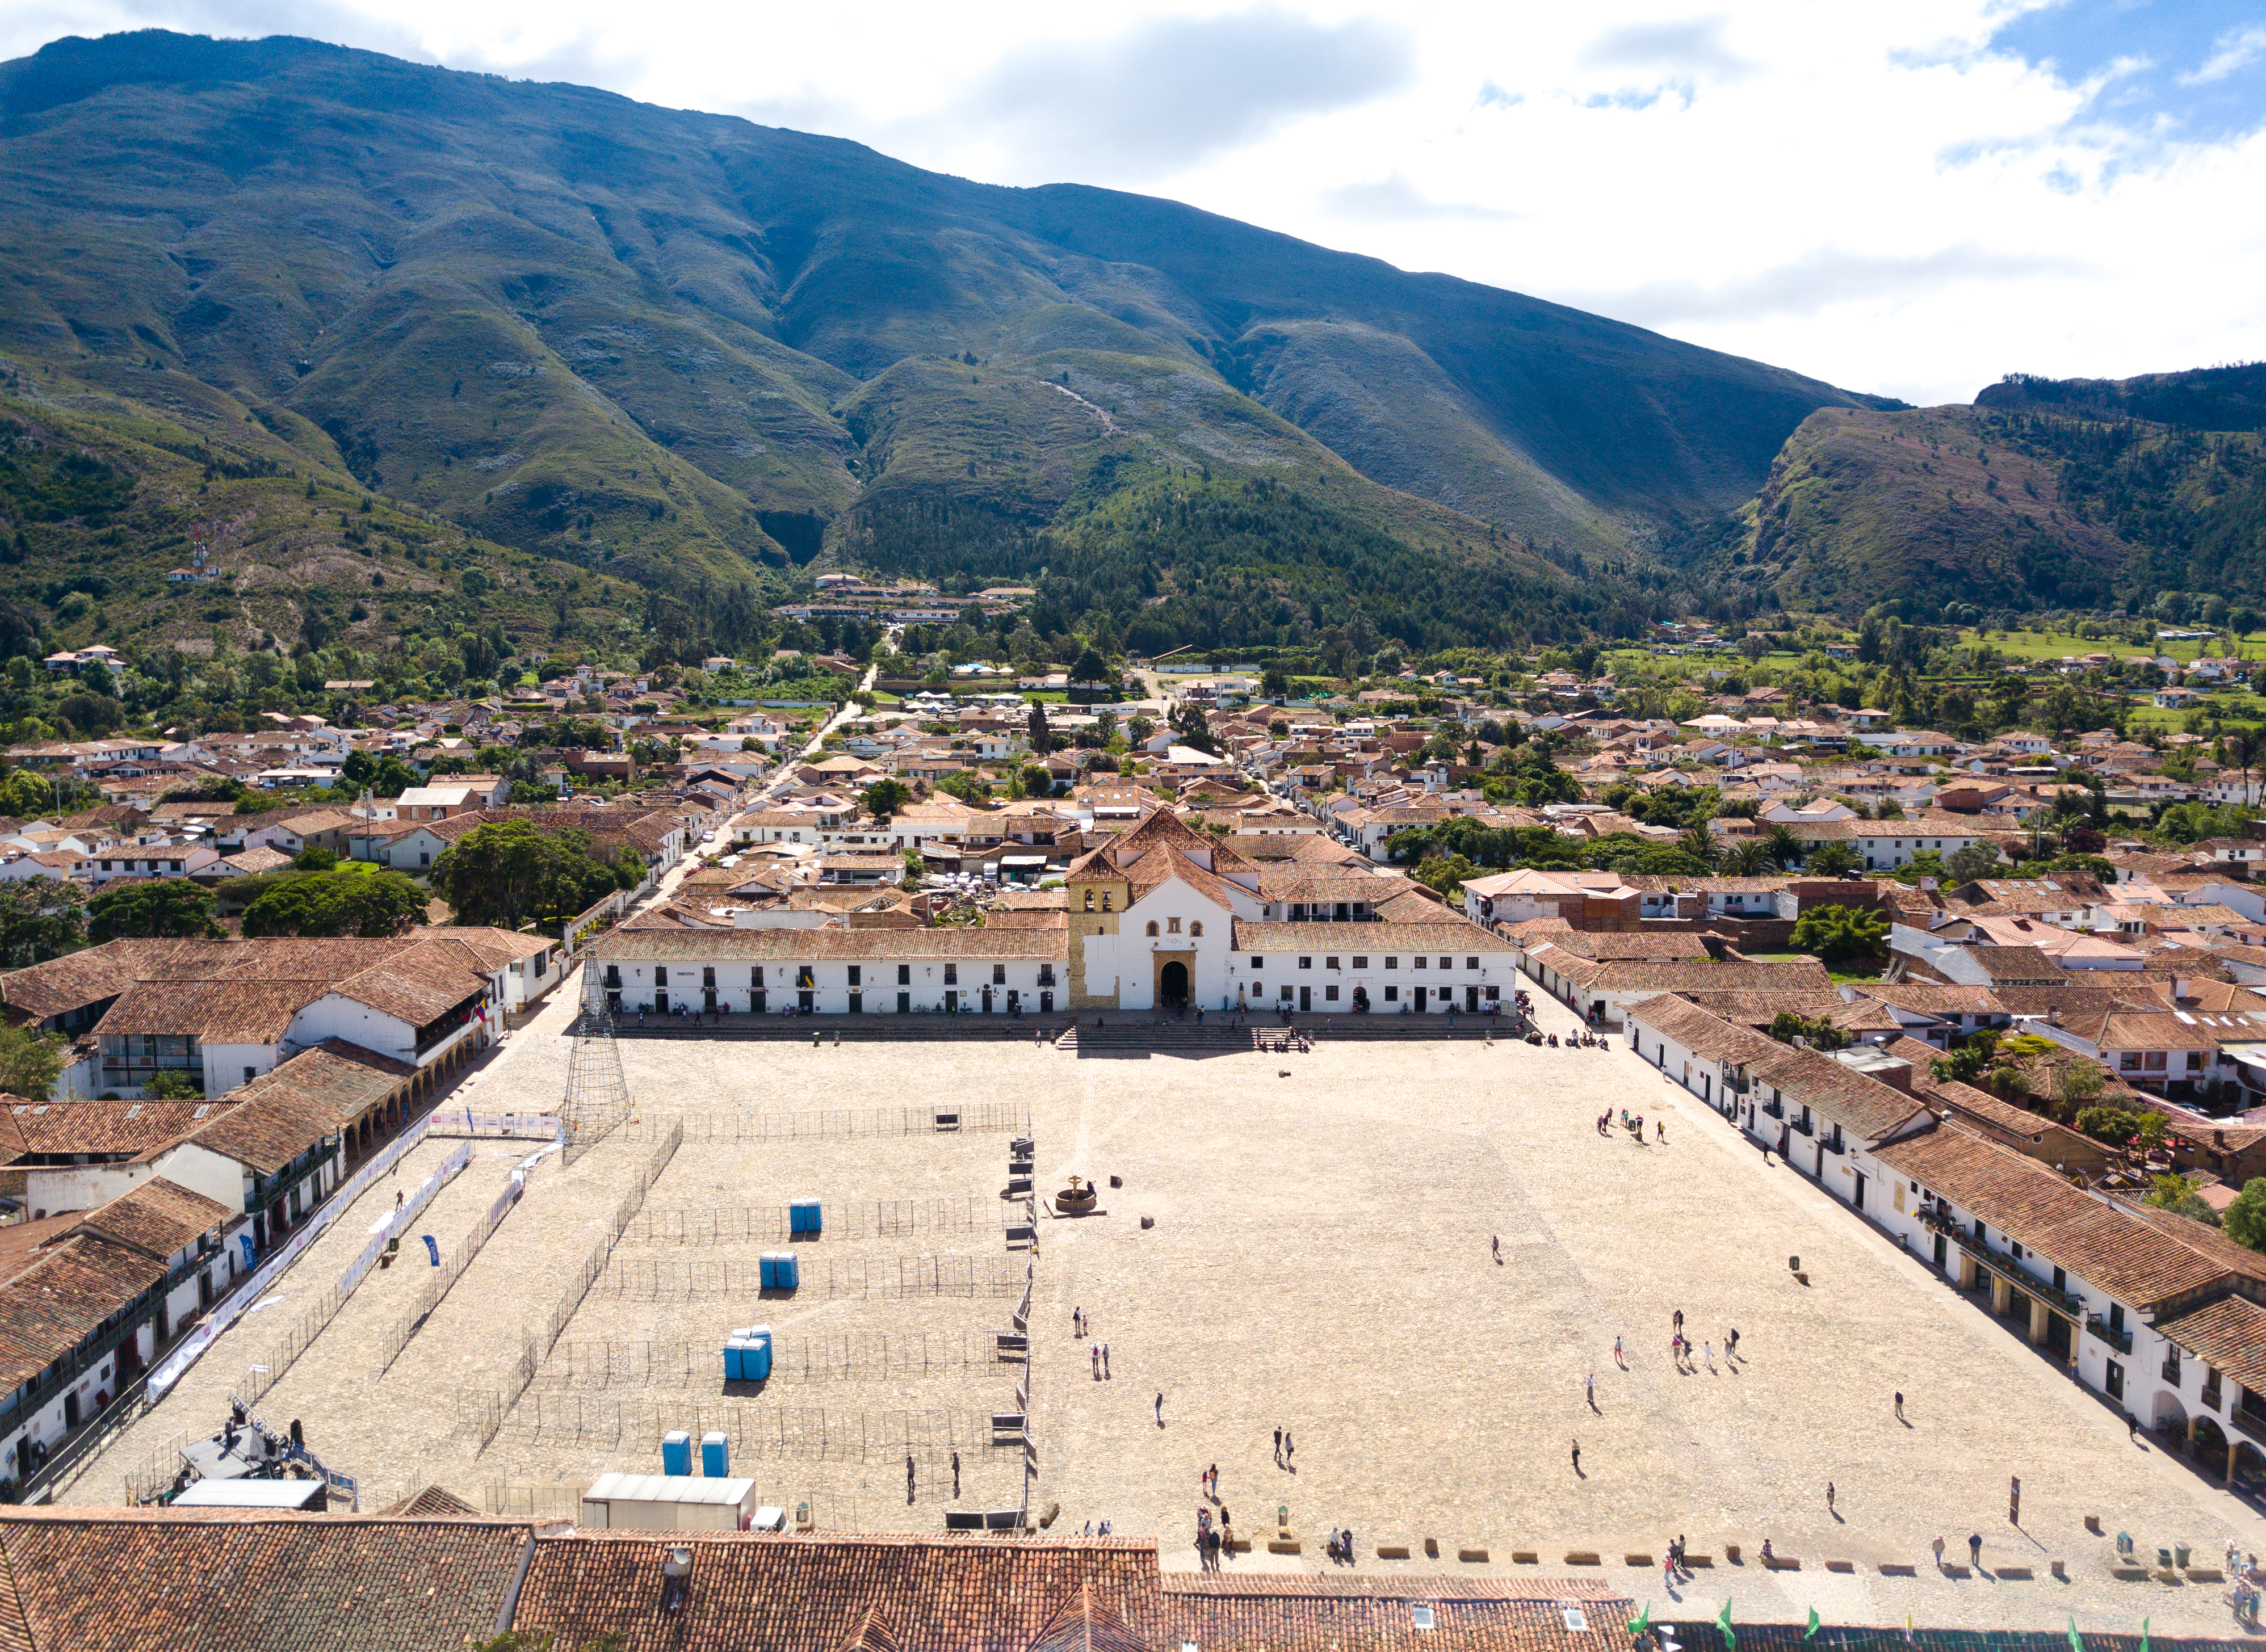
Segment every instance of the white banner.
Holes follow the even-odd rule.
[[[318,1207],[286,1242],[236,1290],[215,1306],[210,1314],[172,1353],[152,1369],[145,1390],[153,1407],[247,1306],[261,1295],[339,1215],[354,1203],[374,1181],[389,1171],[427,1135],[430,1120],[420,1119],[362,1166],[331,1198]]]

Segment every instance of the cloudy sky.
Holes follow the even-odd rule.
[[[13,0],[0,11],[0,55],[27,52],[56,35],[157,25],[230,34],[299,33],[464,68],[602,85],[632,97],[855,138],[918,164],[1004,185],[1076,180],[1173,197],[1334,246],[1543,296],[1853,386],[1926,402],[1963,399],[2007,370],[2111,376],[2266,355],[2266,0],[1899,0],[1899,4],[1129,4],[1091,10],[1019,3],[838,6],[736,0],[625,7],[606,0]]]

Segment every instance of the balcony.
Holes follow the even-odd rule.
[[[1785,1115],[1782,1103],[1773,1101],[1763,1104],[1761,1110],[1763,1114],[1774,1119],[1783,1120]]]
[[[2133,1345],[2133,1336],[2131,1328],[2114,1329],[2100,1315],[2088,1315],[2085,1320],[2087,1333],[2121,1353],[2130,1355]]]
[[[1808,1119],[1802,1119],[1795,1122],[1791,1127],[1795,1132],[1809,1137],[1815,1134],[1816,1126],[1812,1121]]]
[[[2046,1301],[2072,1319],[2084,1315],[2082,1298],[2052,1286],[2004,1254],[1998,1253],[1963,1234],[1956,1237],[1961,1248],[1981,1264],[2029,1295]],[[2131,1338],[2125,1334],[2122,1351],[2130,1352]]]
[[[2160,1371],[2162,1381],[2176,1389],[2182,1382],[2182,1369],[2180,1361],[2175,1356],[2167,1356],[2162,1363]]]
[[[1822,1144],[1825,1151],[1837,1155],[1846,1154],[1846,1145],[1843,1137],[1837,1136],[1824,1139]]]
[[[2266,1444],[2266,1417],[2239,1406],[2226,1413],[2227,1419],[2238,1430],[2262,1444]]]

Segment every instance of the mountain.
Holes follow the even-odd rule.
[[[2046,608],[2151,607],[2165,591],[2266,603],[2266,367],[2234,367],[2153,375],[2123,381],[2055,380],[2017,375],[1983,391],[1971,406],[1896,411],[1830,409],[1810,415],[1786,442],[1755,501],[1703,544],[1692,571],[1789,606],[1851,614],[1887,602],[1911,618],[1936,618],[1950,603],[2011,612]]]
[[[234,42],[155,32],[57,42],[0,68],[0,348],[40,400],[0,406],[20,421],[67,415],[116,432],[169,420],[233,464],[337,481],[493,545],[669,593],[668,622],[718,635],[720,603],[764,603],[819,558],[958,576],[1044,574],[1049,601],[1100,606],[1123,629],[1245,643],[1381,630],[1411,643],[1496,640],[1634,621],[1657,595],[1619,576],[1651,566],[1656,543],[1752,497],[1788,435],[1816,411],[1893,405],[1513,293],[1330,251],[1164,201],[1074,186],[1005,189],[918,171],[852,143],[634,103],[601,91],[447,71],[290,38]]]

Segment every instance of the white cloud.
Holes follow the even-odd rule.
[[[239,33],[285,29],[496,73],[583,79],[669,106],[718,110],[857,139],[918,166],[1009,185],[1081,179],[1160,195],[1397,263],[1604,309],[1700,343],[1915,401],[1966,398],[2007,369],[2110,376],[2266,355],[2266,223],[2227,203],[2266,198],[2266,143],[2240,91],[2266,51],[2266,30],[2213,19],[2176,39],[2117,32],[2166,11],[1962,0],[1819,7],[1811,0],[1606,0],[1587,8],[1525,0],[1450,0],[1391,9],[1373,0],[1137,0],[1102,13],[1024,0],[806,8],[697,0],[630,11],[600,0],[26,0],[0,11],[0,55],[27,52],[55,34],[160,24]],[[2053,25],[2052,51],[2006,45],[2009,17]]]
[[[2181,85],[2199,85],[2224,80],[2266,54],[2266,26],[2256,26],[2239,31],[2230,31],[2214,41],[2213,55],[2194,70],[2178,77]]]

